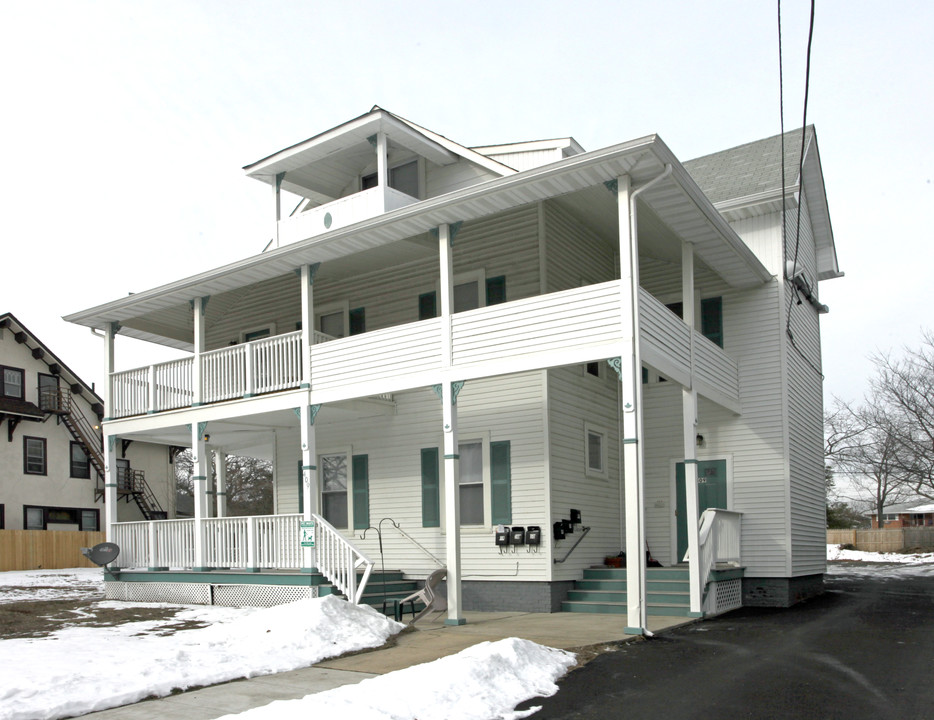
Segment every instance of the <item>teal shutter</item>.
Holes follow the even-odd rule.
[[[353,335],[360,334],[365,332],[365,308],[362,307],[349,310],[349,335]]]
[[[300,459],[297,464],[298,478],[298,512],[302,514],[304,505],[304,494],[303,471],[302,461]]]
[[[723,330],[722,297],[706,298],[701,301],[701,330],[702,334],[722,348],[723,346]]]
[[[439,454],[438,448],[423,448],[421,452],[422,517],[422,527],[440,527],[440,487]]]
[[[512,524],[511,503],[511,474],[510,441],[490,442],[491,480],[491,486],[492,524]]]
[[[352,482],[353,504],[353,529],[365,529],[370,526],[369,511],[368,468],[368,455],[353,455],[352,460]]]
[[[435,291],[431,291],[420,295],[418,299],[418,320],[424,320],[433,318],[438,316],[437,307],[437,295]]]
[[[486,279],[486,305],[488,306],[506,302],[506,278],[504,275]]]

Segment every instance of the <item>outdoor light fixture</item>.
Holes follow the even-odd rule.
[[[697,434],[696,437],[696,443],[697,447],[704,447],[705,445],[705,439],[703,435],[701,434]]]
[[[206,433],[203,435],[203,439],[206,443],[210,441],[210,435]]]

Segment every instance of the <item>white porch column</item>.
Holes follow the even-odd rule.
[[[303,404],[299,410],[300,425],[302,464],[302,480],[303,496],[301,509],[303,520],[308,521],[312,520],[312,514],[319,514],[318,501],[319,492],[316,447],[316,434],[314,422],[321,405],[311,405]],[[305,547],[302,551],[302,572],[316,572],[316,549]]]
[[[622,388],[623,464],[627,569],[627,622],[626,633],[642,635],[646,632],[645,583],[645,569],[644,488],[641,359],[639,349],[638,300],[639,283],[638,264],[638,243],[634,213],[631,209],[631,189],[629,176],[622,176],[617,179],[617,192],[620,246],[622,348],[619,371]]]
[[[227,517],[227,494],[226,471],[226,453],[221,449],[214,449],[214,456],[216,479],[216,517]]]
[[[315,276],[320,264],[316,263],[312,265],[302,265],[299,270],[301,289],[302,335],[302,372],[301,389],[311,389],[311,348],[314,343],[314,303],[313,284]]]
[[[285,175],[284,171],[276,175],[272,185],[274,201],[275,231],[273,237],[275,241],[275,246],[279,248],[279,224],[281,220],[281,186]]]
[[[445,625],[461,625],[466,623],[462,609],[460,530],[459,501],[459,459],[458,448],[457,415],[452,383],[444,381],[441,385],[444,446],[444,475],[446,550],[448,615]]]
[[[106,539],[110,542],[114,542],[113,526],[117,521],[117,509],[118,505],[117,486],[118,474],[116,444],[118,440],[117,436],[109,435],[104,438],[104,474],[105,502],[104,515]]]
[[[193,395],[192,406],[200,406],[203,402],[203,381],[201,369],[201,356],[205,349],[205,332],[204,313],[209,297],[197,297],[191,303],[193,315],[193,350],[194,354],[192,366],[192,383]]]
[[[116,436],[106,436],[106,429],[101,429],[104,437],[104,484],[105,494],[104,523],[107,541],[113,541],[112,526],[117,520],[117,473],[115,444],[117,440]],[[115,365],[115,338],[118,328],[117,323],[109,322],[105,330],[105,380],[103,390],[103,398],[106,418],[114,417],[112,376]]]
[[[451,381],[450,372],[452,361],[452,331],[451,318],[453,311],[453,264],[452,233],[449,224],[442,224],[439,228],[440,290],[443,380],[441,384],[444,460],[445,519],[448,613],[445,623],[449,625],[461,625],[466,623],[463,613],[461,573],[459,494],[459,458],[457,424],[456,394]]]
[[[105,413],[105,418],[109,419],[115,417],[113,405],[114,396],[113,389],[113,381],[112,376],[115,369],[115,339],[119,326],[116,322],[108,323],[104,333],[105,343],[105,381],[103,387],[102,398],[104,403]]]
[[[205,564],[204,529],[204,520],[207,514],[206,489],[208,468],[207,457],[207,450],[204,438],[207,422],[192,423],[192,435],[193,473],[192,482],[194,497],[195,528],[194,535],[194,551],[193,570],[204,570],[208,569]]]
[[[386,211],[388,187],[388,143],[386,134],[380,130],[376,136],[377,164],[377,179],[381,197],[382,211]]]
[[[682,407],[683,427],[686,524],[688,545],[690,588],[690,615],[697,617],[702,616],[702,595],[704,579],[700,577],[698,527],[698,498],[696,444],[697,396],[694,387],[695,358],[694,339],[695,314],[694,261],[693,247],[688,242],[682,242],[682,295],[683,321],[690,329],[690,387],[682,387]]]

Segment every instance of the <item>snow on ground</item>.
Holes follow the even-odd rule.
[[[76,568],[65,570],[48,570],[0,572],[0,603],[8,603],[23,600],[49,600],[92,599],[96,596],[103,596],[103,575],[101,569],[91,568]]]
[[[895,579],[905,579],[918,575],[934,575],[934,553],[881,553],[842,549],[840,545],[827,544],[827,555],[828,565],[827,575],[867,575]]]
[[[191,687],[301,668],[346,652],[378,646],[404,627],[373,610],[329,596],[266,609],[187,606],[176,618],[212,623],[207,627],[164,635],[147,634],[153,622],[134,622],[105,627],[68,627],[41,638],[0,640],[0,720],[52,719],[88,713]],[[275,703],[243,713],[252,719],[308,716],[309,710],[342,709],[352,718],[443,718],[450,719],[521,718],[532,712],[516,713],[511,709],[524,700],[557,692],[555,681],[575,662],[573,654],[513,638],[493,643],[481,643],[454,656],[364,681],[367,685],[334,690],[293,701]],[[58,599],[75,596],[84,587],[83,600],[101,597],[100,570],[71,570],[0,573],[0,597],[14,587],[33,588],[31,599]],[[29,590],[21,590],[17,599],[24,600]],[[103,606],[128,606],[102,601]]]

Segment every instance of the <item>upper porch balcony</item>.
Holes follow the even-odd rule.
[[[294,215],[278,222],[278,240],[281,245],[304,240],[332,230],[336,230],[418,202],[417,198],[387,185],[374,187],[347,196]]]
[[[453,314],[448,341],[444,319],[437,317],[337,339],[315,331],[310,349],[310,378],[303,378],[303,340],[301,331],[277,335],[176,360],[111,374],[111,420],[303,388],[310,390],[316,403],[385,395],[428,385],[445,369],[465,380],[619,357],[623,339],[621,316],[621,280],[612,281],[541,295]],[[726,352],[686,324],[644,289],[639,289],[640,347],[643,362],[672,380],[697,389],[699,393],[735,411],[739,410],[738,364]],[[194,363],[199,363],[200,387],[193,387]]]

